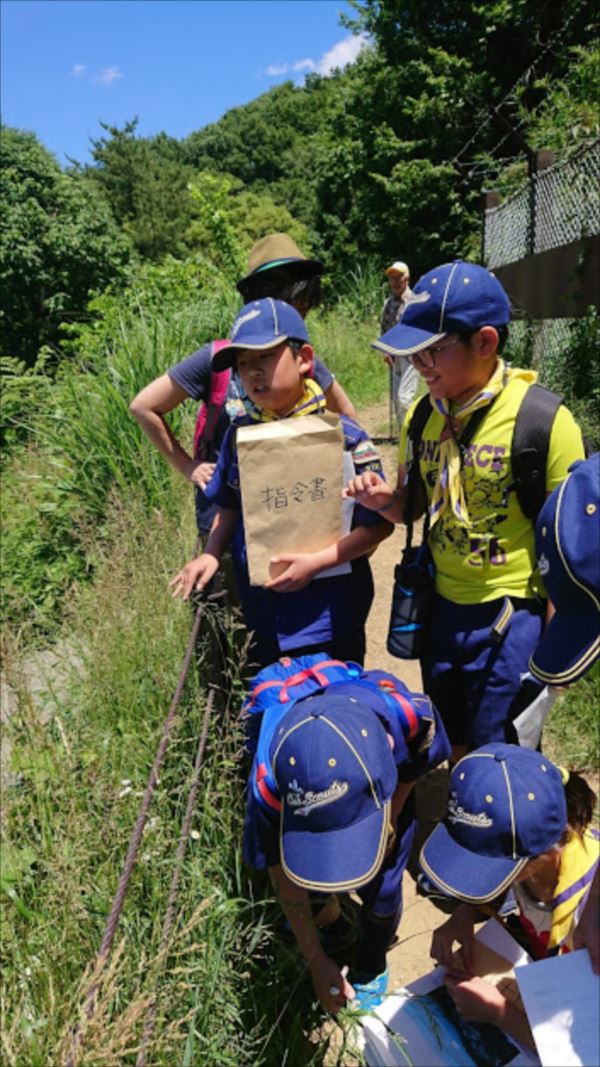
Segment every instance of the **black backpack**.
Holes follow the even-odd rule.
[[[524,395],[516,417],[511,446],[511,467],[514,480],[513,484],[522,512],[534,522],[546,499],[546,472],[550,438],[556,413],[562,402],[562,398],[544,387],[533,383]],[[409,505],[407,509],[409,515],[414,515],[427,510],[425,488],[421,478],[418,461],[410,463],[408,483]],[[432,411],[429,395],[425,394],[416,406],[408,430],[408,435],[412,444],[413,458],[417,460],[419,445],[425,425]],[[463,457],[478,427],[494,402],[478,410],[471,416],[458,442]]]

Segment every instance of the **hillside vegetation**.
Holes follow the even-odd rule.
[[[479,255],[478,193],[493,184],[508,194],[527,173],[523,145],[554,148],[562,155],[596,135],[597,44],[588,4],[566,0],[560,8],[541,0],[420,3],[415,0],[358,0],[355,25],[373,40],[354,66],[325,79],[312,74],[301,87],[288,82],[185,139],[138,137],[134,117],[120,129],[105,126],[93,146],[92,161],[63,170],[31,133],[3,128],[0,178],[5,210],[2,244],[2,621],[4,673],[15,694],[15,707],[4,729],[8,747],[2,782],[2,1059],[12,1067],[40,1067],[63,1063],[103,929],[191,626],[190,611],[169,597],[168,579],[192,551],[195,537],[191,489],[176,477],[140,432],[127,407],[139,388],[209,339],[226,335],[240,302],[233,283],[245,272],[248,248],[268,231],[287,230],[307,254],[322,255],[327,267],[326,304],[307,321],[313,343],[360,409],[386,398],[387,368],[371,348],[385,291],[382,266],[399,255],[410,261],[415,276],[446,257]],[[158,995],[151,1063],[220,1066],[323,1063],[324,1051],[308,978],[275,929],[278,914],[262,879],[249,880],[240,858],[244,771],[238,713],[243,685],[243,640],[234,620],[221,618],[229,666],[211,728],[169,951],[160,953],[160,931],[206,694],[211,652],[205,645],[190,675],[95,1016],[82,1032],[81,1067],[116,1067],[135,1063],[147,1005]],[[575,326],[564,349],[541,367],[542,379],[563,393],[598,448],[598,317],[592,312]],[[587,767],[596,757],[593,677],[568,694],[552,729],[563,760]],[[43,726],[24,669],[32,649],[52,646],[64,662],[64,677],[49,721]],[[191,402],[171,413],[174,432],[190,441],[195,411]],[[526,364],[530,354],[514,340],[509,355]]]

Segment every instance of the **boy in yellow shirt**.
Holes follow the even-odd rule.
[[[535,372],[509,367],[501,357],[510,318],[509,300],[499,281],[483,267],[457,260],[434,269],[420,279],[401,321],[372,346],[384,352],[409,356],[428,388],[432,410],[423,428],[417,457],[411,455],[409,429],[414,410],[410,412],[401,436],[397,487],[394,491],[370,472],[351,481],[348,494],[395,522],[404,522],[408,468],[417,461],[427,497],[430,547],[436,569],[434,606],[421,663],[425,690],[439,710],[451,740],[455,760],[471,749],[492,741],[516,740],[510,724],[529,658],[540,641],[548,604],[535,564],[534,521],[523,513],[515,491],[515,477],[511,464],[511,446],[519,405],[536,376]],[[556,414],[550,436],[545,483],[548,494],[563,481],[572,462],[584,456],[581,434],[570,412],[561,405]],[[468,447],[461,447],[461,438],[474,414],[481,419]]]

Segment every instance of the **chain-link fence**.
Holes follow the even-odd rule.
[[[529,178],[525,185],[499,206],[485,210],[483,234],[483,261],[490,270],[514,263],[534,254],[547,251],[600,232],[600,139],[572,154],[567,161],[555,164]],[[535,320],[528,318],[515,321],[511,327],[511,345],[524,361],[540,368],[545,356],[555,354],[568,344],[572,326],[576,319],[562,318]]]
[[[561,246],[582,237],[600,232],[600,198],[598,194],[600,178],[600,140],[596,140],[589,146],[575,154],[566,162],[552,166],[531,177],[526,184],[500,206],[486,210],[484,232],[484,258],[487,266],[492,269],[520,260],[529,255]]]

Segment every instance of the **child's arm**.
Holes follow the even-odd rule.
[[[343,491],[344,496],[354,499],[365,508],[383,514],[388,522],[397,524],[404,522],[404,511],[406,503],[406,468],[403,464],[398,469],[396,489],[394,489],[377,472],[369,470],[357,475],[349,481]]]
[[[293,932],[300,952],[305,960],[310,971],[314,988],[323,1009],[327,1011],[336,1012],[345,1005],[347,999],[354,999],[354,990],[338,966],[324,951],[320,942],[316,925],[312,915],[308,891],[290,882],[280,865],[269,867],[269,874],[279,902]],[[330,993],[331,987],[337,987],[339,993]]]
[[[235,509],[218,507],[203,554],[186,564],[171,581],[169,585],[173,589],[172,596],[182,595],[186,601],[194,588],[201,590],[207,585],[217,572],[222,555],[230,543],[239,514]]]
[[[477,910],[475,906],[467,903],[461,903],[448,920],[434,931],[431,944],[430,957],[451,971],[454,960],[454,944],[457,940],[462,948],[462,957],[468,974],[473,975],[473,951],[474,929],[477,916]]]
[[[382,541],[392,533],[393,527],[386,522],[371,526],[358,526],[332,545],[313,553],[292,553],[277,555],[270,562],[287,564],[285,570],[277,577],[265,583],[265,588],[278,592],[295,592],[306,587],[319,572],[333,566],[351,561],[369,553]]]
[[[464,976],[449,973],[444,978],[444,984],[450,995],[459,1014],[468,1021],[495,1025],[525,1047],[535,1052],[536,1047],[526,1014],[511,1003],[492,982],[476,976],[468,978]]]

